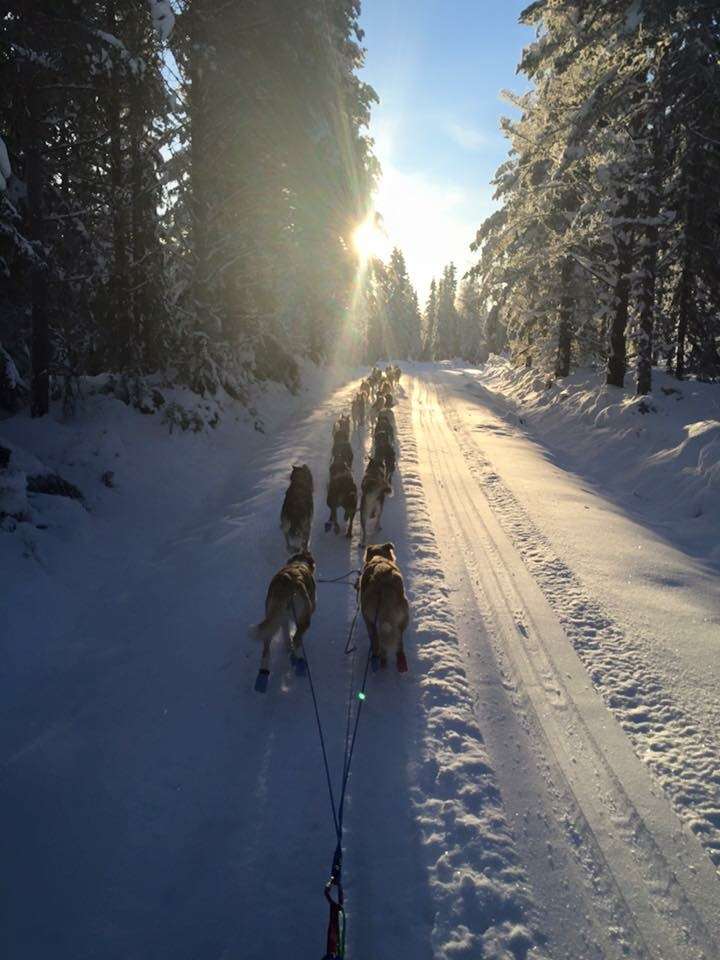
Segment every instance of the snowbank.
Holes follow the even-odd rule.
[[[312,407],[315,397],[344,375],[306,364],[302,372],[304,387],[296,399],[281,385],[270,382],[257,387],[256,406],[246,407],[223,392],[205,399],[183,388],[151,390],[139,405],[123,401],[121,388],[108,375],[84,379],[76,416],[66,418],[56,402],[47,418],[31,419],[27,410],[0,421],[0,448],[11,451],[8,465],[0,472],[0,566],[10,595],[15,580],[28,577],[21,560],[33,556],[48,573],[60,572],[65,579],[68,566],[76,571],[80,584],[84,567],[123,553],[129,556],[149,553],[176,525],[179,518],[236,476],[240,454],[250,455],[290,410]],[[59,477],[79,490],[83,500],[28,491],[28,477]]]
[[[503,357],[494,356],[478,371],[463,370],[469,391],[483,397],[501,416],[520,422],[566,466],[588,478],[635,515],[659,529],[663,535],[692,554],[714,564],[720,563],[720,386],[692,381],[679,382],[658,369],[653,372],[653,393],[644,398],[634,396],[634,382],[622,389],[606,386],[601,372],[581,369],[562,381],[554,381],[533,371],[519,370]]]

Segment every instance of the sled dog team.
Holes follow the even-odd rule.
[[[358,493],[352,470],[354,454],[350,440],[351,424],[358,428],[364,425],[367,416],[373,425],[373,444],[361,483],[360,502],[361,543],[365,548],[364,563],[359,582],[359,605],[369,636],[374,664],[386,667],[389,653],[395,650],[398,671],[404,672],[407,668],[403,645],[403,634],[409,621],[409,607],[392,543],[366,546],[368,533],[379,531],[385,497],[392,492],[391,482],[396,466],[394,403],[392,389],[400,384],[400,367],[389,365],[383,372],[375,366],[352,401],[350,416],[342,414],[332,427],[332,445],[326,501],[331,514],[324,530],[340,533],[338,510],[343,512],[346,537],[350,538],[357,509]],[[291,558],[271,579],[266,598],[264,620],[251,629],[251,634],[262,641],[262,654],[258,681],[266,681],[270,671],[270,646],[273,636],[281,630],[287,638],[292,660],[299,666],[304,662],[303,640],[316,607],[315,561],[308,548],[312,526],[314,486],[311,471],[307,465],[293,466],[281,513],[281,526]]]

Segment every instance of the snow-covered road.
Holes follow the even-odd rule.
[[[720,888],[712,865],[689,830],[682,830],[668,799],[633,751],[628,739],[595,690],[586,669],[540,583],[503,526],[511,531],[518,520],[511,497],[488,499],[471,468],[473,452],[463,432],[470,429],[460,401],[424,377],[413,382],[413,415],[419,450],[419,464],[430,516],[453,590],[455,620],[478,693],[477,710],[506,803],[516,825],[516,834],[549,937],[559,956],[613,956],[623,948],[634,956],[714,956],[720,939]],[[543,538],[533,543],[536,564],[557,565]],[[503,481],[497,472],[488,482],[496,489]],[[478,449],[476,456],[487,469],[487,461]]]
[[[406,644],[411,672],[370,675],[346,811],[345,864],[349,955],[357,960],[411,958],[706,958],[720,957],[720,882],[711,858],[720,859],[720,660],[717,656],[718,579],[629,517],[581,479],[548,462],[547,451],[520,432],[512,411],[472,390],[458,371],[433,365],[407,366],[397,413],[400,453],[395,495],[386,502],[382,536],[395,542],[413,613]],[[307,678],[295,675],[278,648],[267,694],[252,690],[260,653],[245,637],[248,622],[260,619],[266,584],[285,556],[277,518],[291,463],[308,462],[316,479],[316,509],[312,544],[321,577],[336,576],[360,564],[359,544],[324,533],[324,498],[331,423],[352,395],[353,381],[274,421],[267,436],[243,451],[229,433],[211,441],[205,455],[215,474],[200,496],[190,481],[170,488],[169,518],[153,527],[152,512],[110,516],[103,547],[72,541],[47,550],[37,590],[44,608],[33,612],[27,587],[36,575],[33,557],[5,608],[10,624],[1,744],[4,890],[0,904],[0,954],[10,960],[242,960],[321,957],[327,913],[322,892],[335,842]],[[347,586],[320,583],[318,608],[307,642],[336,780],[339,775],[351,658],[342,651],[356,601]],[[671,599],[650,584],[672,574],[676,587]],[[357,479],[368,436],[353,436]],[[629,604],[617,583],[630,575],[639,586]],[[33,619],[43,626],[42,654],[33,649]],[[597,549],[601,536],[612,546],[614,561]]]

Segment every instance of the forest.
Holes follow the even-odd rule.
[[[244,397],[244,383],[272,367],[291,386],[295,377],[294,352],[320,360],[349,303],[355,270],[347,239],[366,212],[377,167],[365,128],[375,93],[356,76],[362,60],[357,2],[297,3],[287,0],[217,4],[211,0],[190,0],[186,3],[62,0],[11,4],[0,24],[3,131],[0,260],[4,288],[0,326],[4,372],[1,395],[6,406],[31,401],[35,415],[46,414],[51,396],[71,405],[81,377],[109,371],[117,376],[118,389],[140,393],[147,374],[160,370],[201,394],[222,387],[234,397]]]
[[[662,364],[676,376],[715,379],[720,373],[720,284],[718,276],[720,189],[720,27],[712,2],[537,0],[520,17],[538,31],[517,68],[530,84],[526,94],[506,94],[514,114],[501,122],[510,149],[493,182],[497,208],[468,240],[478,257],[463,277],[451,262],[440,271],[421,310],[400,249],[362,264],[352,233],[372,212],[372,197],[380,171],[367,125],[378,94],[360,77],[364,54],[358,0],[306,3],[271,0],[218,5],[206,0],[89,3],[77,0],[8,3],[0,25],[0,69],[3,125],[0,152],[0,274],[4,280],[0,320],[0,401],[9,411],[30,404],[35,416],[46,414],[52,396],[71,410],[83,376],[110,371],[119,391],[142,405],[149,374],[159,373],[202,394],[222,388],[242,398],[249,382],[271,376],[296,386],[298,356],[325,362],[340,330],[347,355],[356,359],[461,357],[477,362],[507,348],[516,361],[564,378],[574,366],[590,363],[606,367],[608,384],[623,386],[628,367],[636,370],[638,392],[649,392],[653,365]]]

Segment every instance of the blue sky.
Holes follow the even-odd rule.
[[[533,38],[533,31],[517,24],[518,15],[530,0],[363,0],[360,22],[365,31],[366,65],[361,77],[375,88],[382,102],[374,109],[371,130],[384,171],[376,205],[384,216],[390,241],[403,249],[412,278],[423,301],[432,276],[440,273],[444,264],[453,258],[463,270],[473,261],[468,246],[480,221],[493,209],[491,177],[508,152],[506,142],[499,130],[500,116],[514,112],[499,96],[503,88],[519,91],[526,88],[526,81],[515,73],[521,51]]]

